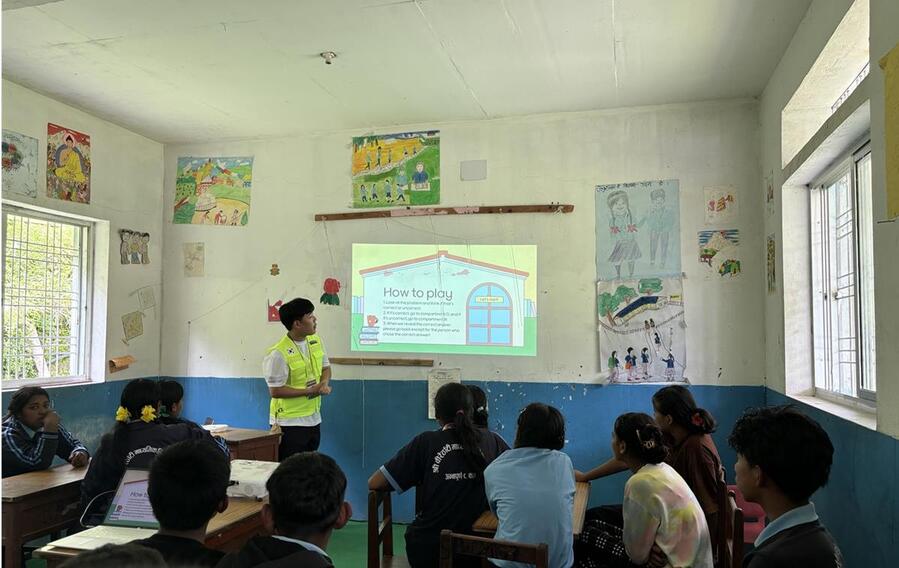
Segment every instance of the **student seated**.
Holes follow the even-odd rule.
[[[549,548],[549,568],[570,568],[573,563],[573,541],[572,514],[575,492],[574,473],[570,458],[560,451],[565,443],[565,425],[563,416],[556,408],[540,403],[531,403],[519,414],[514,448],[497,457],[484,471],[487,499],[499,522],[495,539],[532,544],[546,543]],[[495,565],[510,568],[521,565],[515,562],[492,560]]]
[[[303,452],[291,456],[281,463],[266,482],[270,502],[261,509],[265,530],[274,536],[256,536],[238,552],[229,554],[218,564],[219,568],[246,568],[263,565],[267,568],[332,568],[333,564],[326,551],[332,531],[343,527],[352,516],[351,505],[344,500],[347,482],[344,474],[335,461],[327,455],[315,452]]]
[[[718,520],[717,482],[724,479],[724,471],[716,446],[710,435],[716,428],[716,421],[708,411],[698,407],[689,389],[681,385],[671,385],[662,388],[653,395],[652,401],[656,423],[663,432],[666,444],[670,451],[664,461],[674,468],[687,483],[702,506],[712,538],[717,534]],[[588,481],[627,469],[627,465],[613,457],[609,461],[586,473],[576,472],[576,480]],[[588,510],[588,518],[599,518],[605,521],[620,525],[620,511],[614,506]]]
[[[627,561],[640,565],[648,562],[654,547],[664,556],[665,566],[701,568],[713,568],[713,563],[710,538],[704,515],[698,501],[682,477],[670,466],[662,461],[667,453],[662,432],[648,415],[640,413],[628,413],[618,417],[613,430],[611,446],[614,457],[627,465],[633,473],[625,486],[622,509],[623,527],[593,519],[586,521],[583,531],[575,545],[575,558],[577,566],[627,565]]]
[[[489,446],[487,454],[498,455],[509,449],[507,442],[497,433],[491,432],[488,425],[489,419],[487,398],[485,392],[479,387],[475,385],[465,385],[469,390],[472,396],[473,402],[473,411],[472,420],[474,424],[480,431],[485,444]]]
[[[77,467],[83,467],[88,464],[89,454],[86,448],[60,424],[60,416],[52,409],[47,391],[41,387],[31,386],[21,388],[12,395],[8,408],[8,412],[2,419],[2,478],[49,468],[56,455]]]
[[[108,544],[93,550],[84,551],[61,564],[59,568],[167,568],[167,564],[158,552],[132,543],[117,545]]]
[[[483,474],[485,467],[497,456],[490,450],[497,445],[489,441],[489,436],[483,434],[472,424],[472,395],[466,387],[458,383],[448,383],[439,388],[434,401],[435,413],[440,429],[419,434],[370,477],[368,484],[371,490],[394,490],[401,493],[413,487],[417,488],[420,506],[413,521],[407,528],[405,535],[407,557],[412,568],[436,568],[439,558],[439,535],[441,530],[447,529],[460,533],[470,533],[473,523],[488,507],[484,487]]]
[[[220,450],[225,456],[229,456],[227,446],[216,442],[209,433],[193,423],[186,422],[167,425],[158,422],[159,390],[157,382],[146,379],[134,379],[126,385],[121,396],[121,404],[116,413],[116,424],[111,431],[104,435],[94,458],[81,485],[82,511],[90,509],[89,524],[97,524],[126,468],[148,468],[157,454],[164,448],[180,441],[195,439],[207,442]],[[93,501],[102,495],[104,499]]]
[[[183,406],[184,389],[181,384],[173,380],[164,379],[159,381],[160,400],[159,415],[159,422],[165,424],[172,424],[183,421],[180,417]]]
[[[223,557],[225,553],[204,547],[208,522],[217,513],[223,512],[228,506],[227,490],[230,479],[230,463],[220,450],[207,442],[199,440],[187,440],[167,447],[156,457],[149,470],[148,493],[153,512],[160,525],[160,531],[146,539],[134,543],[159,551],[170,566],[215,566]]]
[[[834,568],[843,566],[841,553],[832,536],[819,521],[814,506],[809,500],[812,494],[827,482],[832,464],[834,448],[825,430],[816,422],[790,405],[749,410],[738,420],[728,441],[737,453],[735,468],[737,486],[747,501],[757,503],[764,509],[769,522],[756,539],[754,549],[745,556],[743,566],[747,568]]]

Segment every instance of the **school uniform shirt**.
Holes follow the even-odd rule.
[[[717,484],[719,479],[723,480],[724,473],[716,446],[710,435],[706,434],[692,434],[683,440],[680,445],[674,446],[665,461],[677,471],[693,492],[700,504],[705,515],[711,538],[714,543],[718,530],[718,513]]]
[[[483,475],[472,467],[465,458],[455,433],[451,427],[443,430],[422,432],[379,469],[394,490],[399,494],[415,486],[419,507],[414,520],[408,527],[405,535],[407,554],[413,566],[436,566],[439,546],[439,534],[442,529],[449,529],[455,532],[470,533],[474,521],[488,508],[484,487]],[[490,448],[499,446],[496,433],[488,432],[480,435],[480,449],[489,465],[496,457]]]
[[[157,534],[145,539],[135,541],[131,543],[158,551],[169,566],[212,567],[217,565],[224,556],[224,552],[208,548],[201,543],[193,539],[170,535]]]
[[[810,503],[785,513],[767,525],[759,535],[754,544],[755,548],[744,557],[743,568],[841,568],[843,564],[841,552],[831,535],[824,526],[820,524],[814,505]]]
[[[314,544],[296,539],[276,535],[274,536],[257,536],[250,540],[240,551],[229,554],[220,561],[217,568],[249,568],[259,566],[267,568],[333,568],[333,563],[326,553]]]
[[[89,453],[84,445],[79,441],[60,424],[56,433],[41,431],[33,431],[20,422],[15,416],[10,415],[2,420],[2,477],[4,478],[29,472],[48,469],[56,456],[68,461],[78,452]]]
[[[690,488],[677,472],[666,463],[645,465],[630,477],[625,486],[623,506],[623,541],[628,555],[633,563],[642,564],[648,560],[653,544],[657,544],[668,558],[668,567],[713,568],[711,544],[705,517],[699,503]]]
[[[263,360],[263,375],[269,388],[286,386],[289,378],[289,368],[283,354],[277,350],[273,350]],[[311,427],[321,424],[321,413],[317,411],[310,416],[291,418],[278,418],[277,423],[281,426],[300,426]],[[306,339],[294,342],[304,358],[309,359],[309,348]],[[322,342],[322,370],[331,366],[323,343]]]
[[[574,563],[572,515],[575,491],[574,471],[570,458],[564,453],[554,450],[526,447],[508,450],[492,462],[484,472],[486,492],[490,508],[497,516],[499,522],[495,539],[532,544],[546,543],[549,549],[549,568],[570,568]],[[524,567],[521,563],[499,560],[490,560],[494,564],[503,568]]]
[[[93,499],[102,493],[114,491],[126,468],[148,468],[157,454],[167,447],[178,442],[191,439],[207,440],[223,451],[226,456],[231,457],[226,445],[215,441],[208,432],[191,422],[183,422],[169,425],[138,420],[124,425],[127,430],[127,437],[123,460],[114,455],[113,434],[116,428],[124,427],[117,424],[112,431],[103,436],[96,454],[89,467],[81,486],[81,507],[83,511]],[[101,503],[91,506],[91,514],[102,514],[105,510]]]

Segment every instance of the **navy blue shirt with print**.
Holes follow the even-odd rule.
[[[485,491],[483,473],[475,470],[465,458],[456,435],[451,429],[420,433],[380,469],[394,490],[401,493],[415,486],[421,508],[406,532],[406,550],[411,565],[415,568],[436,565],[438,560],[439,534],[442,528],[470,534],[473,523],[488,507]],[[498,452],[509,447],[499,436],[489,431],[481,430],[480,450],[484,455],[488,464],[494,460]]]

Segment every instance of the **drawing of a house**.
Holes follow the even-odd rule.
[[[377,339],[379,343],[425,343],[453,345],[522,346],[525,340],[525,317],[536,317],[534,302],[525,298],[525,285],[529,272],[454,255],[440,249],[435,254],[360,270],[363,281],[363,293],[353,301],[353,313],[377,316],[381,321]],[[396,290],[438,290],[442,293],[423,305],[424,300],[398,296]],[[440,313],[438,325],[430,325],[415,319],[422,312]],[[409,329],[417,326],[423,328],[420,337],[409,334]],[[408,300],[410,306],[406,310],[396,305]],[[410,321],[402,326],[404,316]]]

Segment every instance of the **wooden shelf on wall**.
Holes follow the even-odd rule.
[[[546,204],[544,205],[516,205],[482,206],[434,207],[411,207],[339,213],[321,213],[314,216],[315,221],[331,221],[361,219],[400,217],[485,214],[532,213],[572,213],[575,205],[569,204]]]
[[[333,364],[346,365],[371,366],[410,366],[433,367],[434,363],[433,359],[386,358],[371,357],[361,358],[363,357],[329,357],[329,361]]]

